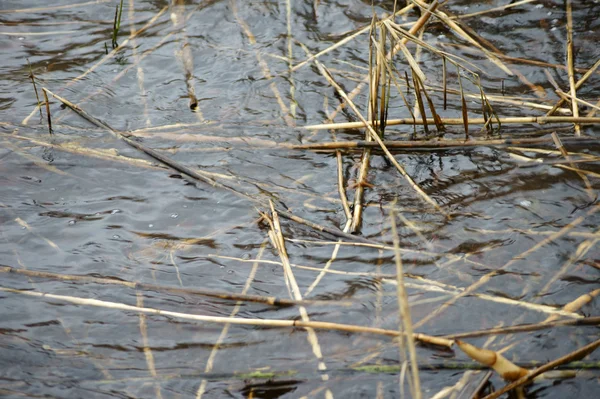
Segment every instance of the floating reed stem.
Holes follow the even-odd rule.
[[[422,396],[414,337],[413,332],[412,321],[408,298],[404,281],[404,273],[400,250],[400,246],[395,219],[396,215],[393,207],[390,213],[391,228],[394,247],[394,254],[396,267],[397,285],[397,301],[399,309],[399,321],[400,319],[399,331],[400,335],[398,339],[400,354],[404,357],[405,347],[408,350],[410,362],[410,373],[412,377],[411,392],[413,398],[420,399]],[[399,386],[402,392],[402,378]],[[395,200],[393,206],[397,205]]]
[[[390,150],[407,149],[419,149],[438,150],[448,148],[454,148],[480,146],[507,146],[518,145],[523,146],[532,145],[553,144],[553,137],[542,137],[540,138],[528,138],[476,140],[428,140],[406,141],[384,141],[385,146]],[[367,147],[372,148],[376,148],[380,145],[374,142],[360,141],[338,141],[334,142],[328,142],[305,144],[291,145],[286,148],[302,150],[330,151],[358,149]],[[595,144],[600,146],[600,140],[594,138],[572,137],[561,138],[563,142],[576,145]]]
[[[583,117],[561,116],[535,116],[531,117],[509,117],[499,118],[499,123],[504,124],[548,124],[569,123],[592,124],[600,124],[600,117]],[[364,127],[363,122],[347,122],[343,123],[336,123],[308,125],[303,127],[304,129],[311,130],[338,129],[356,129]],[[396,125],[409,125],[414,124],[421,125],[425,122],[406,118],[400,119],[388,119],[386,124],[387,126]],[[464,125],[464,120],[461,118],[444,118],[440,121],[445,125]],[[483,125],[489,121],[485,118],[470,118],[468,121],[469,124]],[[435,124],[434,119],[428,118],[426,122],[429,124]],[[365,121],[371,125],[377,125],[378,121]]]
[[[401,335],[397,330],[389,330],[378,328],[328,322],[312,321],[306,322],[298,320],[288,320],[276,319],[272,320],[214,316],[209,316],[170,311],[153,308],[139,307],[116,302],[105,301],[94,299],[77,297],[14,289],[5,287],[0,287],[0,291],[28,296],[62,301],[85,306],[91,306],[152,314],[211,323],[224,324],[247,325],[270,328],[294,327],[305,328],[309,328],[356,333],[363,333],[394,337]],[[429,344],[446,347],[452,347],[454,341],[418,333],[413,336],[420,341]]]
[[[566,355],[533,370],[532,370],[526,375],[485,397],[482,399],[496,399],[508,391],[526,384],[539,375],[555,368],[561,365],[583,358],[597,349],[600,345],[600,339],[589,344]]]

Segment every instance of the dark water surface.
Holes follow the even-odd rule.
[[[301,126],[323,122],[339,103],[339,97],[312,63],[289,73],[288,68],[307,58],[298,41],[317,53],[370,23],[372,9],[379,15],[393,11],[393,1],[316,1],[255,1],[186,1],[184,6],[170,6],[168,1],[125,0],[118,43],[123,47],[109,57],[115,2],[4,0],[0,2],[0,266],[0,396],[80,398],[297,397],[399,397],[398,372],[360,367],[398,364],[399,348],[390,337],[318,330],[319,361],[304,329],[225,325],[119,309],[23,293],[43,293],[200,315],[265,319],[300,320],[299,309],[211,298],[186,292],[11,273],[10,269],[94,277],[164,286],[290,298],[278,252],[268,238],[269,224],[257,221],[270,199],[297,215],[328,227],[343,229],[346,219],[337,191],[336,154],[291,149],[275,145],[333,141],[331,131],[307,131]],[[552,144],[541,146],[552,153],[506,147],[477,146],[444,150],[402,150],[395,157],[428,195],[454,217],[448,220],[432,209],[379,154],[372,155],[361,236],[390,245],[390,207],[396,198],[397,219],[413,322],[418,332],[440,335],[547,320],[549,312],[600,288],[599,279],[598,144],[567,142],[577,166],[592,173],[584,176],[552,164],[564,159]],[[335,237],[282,218],[288,256],[302,296],[331,302],[305,307],[311,320],[398,329],[394,255],[392,250],[343,245],[335,252]],[[508,56],[542,61],[559,67],[505,62],[515,73],[512,77],[487,60],[482,53],[436,20],[427,26],[423,38],[427,43],[462,57],[480,68],[482,85],[488,95],[512,97],[551,107],[558,98],[544,68],[567,93],[565,4],[560,1],[534,1],[511,9],[467,18],[462,21]],[[252,196],[255,202],[224,189],[190,181],[51,100],[54,135],[48,134],[45,110],[41,118],[29,76],[29,60],[40,92],[43,85],[118,130],[133,131],[148,146],[193,169],[209,172],[220,182]],[[467,339],[470,343],[495,349],[510,347],[504,355],[517,362],[550,361],[599,338],[597,327],[562,327],[528,333]],[[428,398],[459,381],[471,361],[460,351],[418,346],[423,394]],[[600,2],[575,0],[573,12],[576,67],[589,69],[600,57]],[[368,37],[364,34],[320,58],[348,92],[362,80],[368,67]],[[600,374],[597,370],[580,371],[576,378],[541,382],[528,389],[530,398],[588,398],[600,396]],[[573,136],[572,125],[503,125],[502,137],[548,137],[553,128],[564,138]],[[508,4],[504,1],[451,1],[443,10],[462,15]],[[358,151],[343,154],[344,176],[351,202],[362,155]],[[441,59],[423,50],[419,63],[433,86],[441,85]],[[541,116],[547,111],[500,102],[491,102],[499,116]],[[599,100],[600,76],[597,72],[577,91],[580,98],[594,105]],[[460,97],[450,94],[448,110],[442,111],[442,94],[432,91],[432,98],[443,117],[460,118]],[[442,304],[495,269],[499,271],[431,318]],[[395,90],[391,99],[390,118],[411,117]],[[388,128],[386,140],[404,140],[414,131],[410,125]],[[564,318],[600,314],[599,297]],[[338,141],[363,139],[363,130],[336,131]],[[358,120],[350,109],[336,116],[336,123]],[[462,126],[450,126],[446,138],[462,138]],[[598,138],[598,127],[583,126],[581,134]],[[190,86],[196,93],[198,112],[190,112]],[[480,103],[468,99],[472,117],[479,117]],[[366,89],[354,101],[366,113]],[[398,23],[414,21],[419,15],[414,11]],[[496,388],[505,384],[495,375],[491,380]],[[449,87],[458,88],[454,70]],[[397,67],[402,72],[407,65],[399,58]],[[466,90],[478,93],[477,87],[466,83]],[[585,360],[599,362],[597,352]],[[593,109],[582,105],[581,116]],[[130,33],[146,28],[132,39]]]

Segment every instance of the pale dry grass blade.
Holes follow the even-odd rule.
[[[537,124],[541,125],[548,124],[563,124],[567,123],[590,124],[600,124],[600,117],[583,117],[555,116],[533,116],[531,117],[509,117],[499,118],[499,123],[504,124]],[[310,130],[341,129],[355,129],[364,127],[364,122],[347,122],[343,123],[337,123],[310,125],[304,126],[303,129]],[[397,125],[422,124],[425,122],[406,118],[400,119],[387,119],[387,126]],[[464,120],[461,118],[444,118],[440,121],[445,125],[464,125]],[[483,125],[489,121],[484,118],[468,118],[469,125]],[[434,119],[428,118],[426,123],[431,124],[435,123]],[[368,125],[377,124],[377,121],[365,121]]]
[[[409,354],[410,364],[410,374],[412,378],[411,391],[411,396],[416,399],[420,399],[422,396],[414,337],[413,332],[412,320],[408,301],[408,297],[404,283],[404,273],[401,256],[399,249],[399,240],[395,220],[395,213],[393,210],[390,215],[392,235],[394,246],[397,280],[397,301],[399,309],[399,320],[401,321],[399,331],[401,335],[398,338],[400,345],[400,353],[403,353],[406,346]],[[406,345],[401,344],[406,337]],[[400,381],[400,388],[402,391],[402,378]],[[401,334],[405,331],[406,335]]]
[[[283,266],[286,285],[292,298],[296,300],[302,300],[302,295],[296,280],[290,264],[285,245],[285,241],[277,213],[271,201],[271,218],[267,218],[271,228],[269,235],[271,241],[277,250],[279,254]],[[308,327],[306,329],[308,341],[311,346],[314,355],[318,362],[318,370],[323,372],[327,371],[327,367],[323,358],[322,349],[314,329]],[[298,309],[303,322],[311,322],[305,307],[301,306]],[[320,378],[324,381],[329,380],[329,374],[323,373]]]

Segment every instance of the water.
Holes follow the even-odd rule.
[[[0,6],[2,64],[0,65],[0,262],[5,268],[290,299],[278,253],[268,240],[269,225],[259,219],[271,199],[294,214],[326,226],[342,229],[346,221],[337,190],[336,154],[276,147],[277,144],[332,142],[331,132],[302,130],[305,125],[320,123],[340,103],[336,94],[312,64],[300,68],[289,78],[288,25],[285,1],[259,2],[196,1],[169,9],[166,1],[125,1],[119,43],[125,47],[114,56],[105,57],[110,47],[115,2],[101,1],[75,7],[49,7],[44,1],[5,1]],[[433,290],[431,283],[407,277],[412,317],[418,331],[433,336],[545,320],[546,312],[467,295],[421,326],[419,323],[459,291],[488,273],[503,268],[474,293],[558,307],[598,288],[597,161],[575,165],[597,174],[589,176],[589,189],[577,173],[547,164],[562,159],[560,155],[480,146],[433,151],[402,150],[395,157],[428,195],[454,217],[448,221],[425,203],[379,153],[372,156],[361,237],[391,244],[389,205],[397,198],[397,209],[413,228],[398,218],[405,272],[445,284],[446,293]],[[399,397],[398,376],[396,372],[364,372],[363,365],[394,365],[399,361],[397,344],[386,336],[317,331],[325,372],[302,329],[230,326],[2,292],[0,313],[0,391],[4,397]],[[319,273],[332,257],[333,245],[315,244],[337,238],[282,218],[283,237],[302,296],[331,302],[306,307],[311,320],[398,329],[397,288],[386,279],[396,274],[393,251],[343,245],[323,277]],[[2,288],[85,298],[198,315],[300,320],[299,310],[163,290],[2,272]],[[534,2],[499,13],[484,14],[464,21],[507,55],[565,65],[566,16],[563,2]],[[506,63],[530,81],[508,76],[438,22],[428,25],[425,41],[472,62],[484,71],[481,84],[489,94],[528,98],[531,102],[552,105],[557,98],[542,66]],[[291,36],[317,53],[369,23],[373,13],[369,1],[295,2],[290,7]],[[189,167],[212,173],[218,181],[258,199],[259,205],[228,190],[192,183],[52,100],[53,135],[48,134],[46,114],[35,111],[36,98],[29,78],[28,60],[37,79],[39,93],[42,85],[119,130],[133,131],[146,145]],[[488,342],[490,349],[515,344],[505,355],[515,361],[545,361],[557,358],[598,338],[596,327],[563,327],[518,335],[501,335]],[[447,362],[472,365],[462,352],[419,346],[420,375],[425,398],[456,383],[465,371],[450,368]],[[588,68],[600,57],[598,34],[600,3],[589,1],[574,4],[575,54],[577,67]],[[366,34],[319,58],[349,92],[369,67]],[[599,391],[597,370],[582,371],[576,379],[540,382],[530,389],[530,398],[593,397]],[[454,1],[445,10],[462,15],[507,3]],[[501,117],[543,115],[542,111],[497,102],[492,103]],[[441,81],[441,60],[424,51],[420,64],[433,83]],[[351,185],[356,182],[361,152],[344,153],[344,179]],[[600,79],[595,73],[579,91],[580,98],[595,104]],[[450,95],[448,111],[441,111],[441,93],[431,94],[443,117],[460,117],[460,98]],[[598,156],[598,145],[568,143],[575,159]],[[503,137],[538,135],[540,126],[503,126]],[[574,222],[577,226],[537,250],[529,250],[551,234]],[[389,127],[385,139],[406,139],[412,126]],[[390,118],[410,115],[394,91]],[[568,91],[568,77],[563,69],[548,69],[563,90]],[[363,138],[362,130],[341,130],[336,133],[337,141]],[[578,311],[582,315],[598,315],[600,310],[597,297]],[[301,47],[292,41],[293,65],[307,58]],[[391,13],[393,2],[376,2],[374,11]],[[462,138],[460,126],[451,126],[447,138]],[[335,121],[357,120],[351,111],[343,111]],[[515,152],[547,163],[526,162],[510,155]],[[561,138],[573,135],[570,125],[559,125]],[[598,137],[598,127],[583,127],[582,134]],[[355,100],[362,109],[368,100],[364,91]],[[149,27],[125,44],[131,31]],[[487,338],[470,338],[472,344],[483,346]],[[504,384],[496,375],[491,380],[496,388]],[[468,102],[474,118],[479,104]]]

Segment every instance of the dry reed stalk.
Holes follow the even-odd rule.
[[[142,348],[145,358],[148,369],[152,378],[155,380],[159,378],[155,365],[154,357],[153,353],[149,344],[147,328],[146,317],[145,313],[138,313],[139,321],[139,325],[140,333],[142,337]],[[162,394],[161,390],[160,385],[156,380],[154,383],[155,397],[158,399],[162,399]],[[143,296],[139,291],[136,294],[136,306],[142,308],[144,307]]]
[[[567,60],[569,84],[571,97],[575,100],[577,97],[576,92],[576,88],[574,66],[573,34],[572,2],[571,0],[566,0],[567,28]],[[572,101],[572,113],[575,118],[579,117],[579,109],[577,101]],[[575,136],[581,136],[581,129],[579,125],[575,123]]]
[[[420,196],[423,200],[431,205],[439,212],[446,217],[449,217],[436,202],[428,196],[408,174],[387,148],[382,140],[372,126],[373,122],[368,122],[363,116],[345,92],[333,78],[325,66],[320,63],[319,61],[315,60],[315,63],[321,73],[331,85],[335,88],[338,93],[351,108],[361,121],[362,125],[366,127],[372,138],[377,142],[379,146],[385,154],[387,158],[396,168],[409,184]]]
[[[427,149],[438,150],[446,148],[454,148],[478,146],[498,146],[529,145],[552,144],[554,140],[550,137],[543,137],[541,138],[505,139],[473,140],[468,141],[460,140],[438,140],[394,141],[384,141],[385,146],[390,150],[399,149],[414,149],[425,150]],[[377,143],[362,141],[338,141],[336,142],[328,142],[307,144],[291,145],[287,148],[298,150],[333,151],[358,149],[366,147],[375,148],[379,147]],[[581,137],[579,138],[563,138],[563,141],[572,144],[599,144],[598,139]]]
[[[472,338],[493,335],[521,333],[536,331],[558,327],[569,326],[596,326],[600,325],[600,317],[587,317],[580,319],[562,320],[549,322],[545,321],[540,323],[526,324],[508,327],[494,328],[476,331],[459,333],[445,335],[442,337],[449,339],[455,339]]]
[[[557,92],[561,97],[565,98],[570,99],[578,103],[580,103],[586,106],[595,110],[600,110],[600,106],[596,105],[584,100],[574,97],[570,94],[564,92],[560,90],[557,90]]]
[[[337,179],[338,191],[344,212],[347,220],[352,220],[352,212],[351,212],[347,197],[345,186],[343,168],[343,161],[341,151],[336,151],[337,173]]]
[[[573,312],[579,311],[582,307],[586,305],[593,300],[596,296],[600,295],[600,289],[596,289],[588,293],[580,296],[574,300],[566,304],[562,308],[562,310]],[[544,322],[549,323],[554,321],[558,319],[558,315],[553,315],[544,320]]]
[[[532,253],[536,251],[540,248],[556,240],[581,223],[588,217],[600,210],[600,205],[599,203],[586,212],[585,216],[581,216],[565,226],[555,233],[539,242],[527,250],[516,256],[502,266],[497,268],[481,277],[480,279],[466,288],[459,294],[458,294],[415,324],[415,328],[418,328],[444,311],[453,304],[460,298],[473,293],[477,289],[483,286],[492,278],[497,275],[503,270]]]
[[[214,365],[214,361],[223,342],[228,333],[230,325],[226,324],[223,328],[211,351],[205,367],[204,372],[208,373],[212,372]],[[243,289],[242,289],[241,295],[246,295],[256,275],[259,263],[254,261],[251,271],[250,271]],[[208,382],[207,378],[202,380],[196,392],[196,399],[201,399],[206,389]],[[241,302],[237,302],[229,317],[233,318],[237,315],[241,307]],[[266,239],[260,247],[256,258],[261,259],[268,241]]]
[[[432,15],[431,12],[437,8],[439,4],[438,4],[437,0],[435,0],[430,3],[429,7],[428,12],[424,12],[416,22],[410,29],[408,33],[413,35],[417,33],[421,28],[423,28]],[[359,84],[348,94],[348,98],[352,101],[363,89],[368,83],[368,76]],[[386,55],[387,59],[391,60],[394,54],[396,54],[400,49],[398,44],[390,53]],[[334,118],[344,107],[348,105],[346,101],[337,107],[333,113]],[[404,45],[408,42],[408,38],[403,38],[400,42]]]
[[[591,68],[587,70],[583,76],[579,79],[575,85],[575,91],[581,87],[588,79],[600,66],[600,59],[598,59]],[[558,108],[564,104],[565,100],[561,98],[547,114],[547,116],[550,116],[554,114]]]
[[[169,311],[153,308],[139,307],[116,302],[62,295],[0,287],[0,291],[10,293],[40,298],[47,298],[53,300],[58,300],[80,305],[98,307],[166,316],[189,320],[200,321],[210,323],[244,325],[279,328],[287,327],[298,328],[308,328],[338,331],[343,331],[353,333],[364,333],[385,336],[395,337],[399,336],[399,332],[395,330],[389,330],[378,328],[327,322],[313,321],[306,322],[298,320],[289,320],[275,319],[269,320],[261,319],[235,318],[216,316],[209,316]],[[423,334],[415,333],[415,339],[425,343],[445,347],[452,347],[453,341]]]
[[[524,152],[530,152],[542,154],[547,155],[554,155],[558,156],[563,154],[558,150],[535,148],[524,148],[513,146],[507,149],[514,150]],[[591,154],[582,153],[578,152],[567,152],[568,155],[573,156],[573,155],[582,158],[580,159],[570,161],[575,163],[582,162],[586,162],[586,160],[591,162],[595,162],[600,159],[600,157],[595,156]],[[568,138],[563,138],[562,142],[563,141],[570,139]],[[554,131],[550,133],[555,133]]]
[[[535,369],[529,371],[527,375],[505,386],[499,390],[483,398],[484,399],[495,399],[515,388],[519,387],[528,383],[538,376],[559,366],[582,358],[591,353],[600,346],[600,340],[597,340],[589,344],[566,355]]]
[[[271,218],[265,216],[271,228],[269,235],[272,243],[278,252],[283,266],[285,282],[291,297],[296,300],[302,300],[303,298],[290,264],[289,259],[285,245],[285,240],[282,231],[277,212],[276,212],[272,202],[270,202],[271,210]],[[322,350],[317,336],[313,328],[308,327],[306,328],[308,342],[311,346],[313,353],[317,360],[318,364],[318,370],[322,372],[326,371],[327,367],[323,358]],[[298,309],[303,322],[311,322],[305,307],[299,305]],[[329,380],[329,375],[324,372],[321,376],[323,381]]]
[[[564,165],[560,164],[556,164],[555,166],[562,169],[570,170],[575,172],[579,175],[588,175],[593,177],[600,178],[600,173],[593,172],[588,170],[577,168],[571,165],[571,166]]]
[[[600,289],[596,289],[586,294],[584,294],[572,301],[565,305],[563,309],[567,311],[578,311],[584,306],[591,302],[594,298],[600,295]]]
[[[431,244],[427,238],[422,234],[420,229],[412,222],[403,215],[402,212],[398,212],[397,215],[398,217],[415,235],[417,237],[422,241],[426,249],[432,250],[433,249]]]
[[[360,161],[360,166],[357,178],[354,196],[354,203],[351,224],[349,228],[350,232],[355,233],[359,231],[361,226],[362,220],[363,202],[364,188],[367,183],[368,174],[371,152],[369,149],[364,149]],[[369,84],[370,88],[369,95],[369,104],[368,111],[372,120],[376,115],[377,90],[379,86],[379,71],[380,73],[379,57],[376,58],[376,67],[373,66],[373,47],[369,39]],[[369,34],[369,38],[376,34],[376,18],[372,17],[371,28]],[[366,131],[365,136],[365,141],[372,141],[370,134]]]
[[[574,164],[571,164],[571,168],[575,169],[578,172],[576,172],[583,182],[586,187],[586,191],[590,200],[594,202],[597,196],[594,193],[593,188],[588,178],[583,173],[578,171]],[[570,157],[568,153],[564,147],[559,137],[555,132],[551,135],[555,145],[562,155],[567,161],[570,161]]]
[[[407,347],[410,360],[410,373],[412,377],[411,394],[412,398],[420,399],[422,396],[414,337],[413,334],[412,322],[408,298],[404,281],[404,274],[401,256],[399,249],[399,242],[395,219],[395,213],[393,210],[390,214],[391,228],[394,247],[397,281],[397,301],[399,309],[399,335],[398,339],[400,352],[402,355]],[[402,379],[400,379],[400,388],[402,391]],[[405,330],[406,334],[402,334]]]
[[[507,359],[498,352],[491,350],[479,348],[473,345],[467,343],[457,339],[455,342],[460,349],[471,358],[497,372],[504,379],[508,381],[514,381],[528,374],[528,370],[525,369],[516,365]]]
[[[303,305],[335,305],[337,302],[327,301],[304,300],[299,301],[276,297],[252,295],[243,295],[207,289],[195,289],[144,283],[96,277],[53,273],[19,269],[8,266],[0,266],[0,273],[12,273],[31,277],[65,281],[72,281],[99,284],[119,285],[138,290],[143,290],[154,291],[185,295],[195,295],[230,300],[259,303],[271,306],[285,307]],[[48,244],[57,249],[59,248],[53,242],[49,241]],[[23,220],[20,224],[25,225]]]
[[[541,124],[567,123],[590,124],[600,124],[600,118],[594,117],[547,116],[534,116],[530,117],[508,117],[500,118],[499,121],[502,124]],[[311,130],[338,129],[356,129],[364,127],[364,123],[360,122],[346,122],[344,123],[337,123],[308,125],[303,127],[304,129]],[[420,125],[425,123],[420,121],[414,121],[411,119],[403,118],[401,119],[390,119],[386,122],[388,126],[397,125],[416,124]],[[464,125],[463,118],[444,118],[440,121],[446,125]],[[469,118],[469,124],[484,124],[489,121],[484,118]],[[431,124],[435,123],[434,119],[428,118],[426,123]],[[365,123],[377,125],[377,121],[367,121]]]

